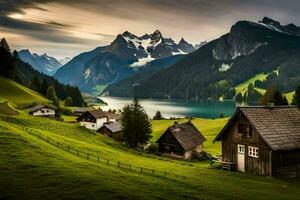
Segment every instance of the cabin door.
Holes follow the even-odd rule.
[[[237,163],[237,170],[243,172],[245,171],[245,145],[238,145],[237,148],[238,148]]]

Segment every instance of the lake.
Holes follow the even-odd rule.
[[[223,101],[191,101],[187,103],[182,100],[164,100],[144,99],[138,100],[149,116],[152,118],[158,110],[160,111],[165,118],[176,117],[180,118],[183,117],[190,117],[213,118],[219,118],[222,113],[226,117],[231,116],[234,112],[237,105],[234,101],[227,100]],[[131,103],[133,99],[131,98],[102,97],[99,97],[109,105],[100,108],[106,111],[110,109],[117,109],[115,110],[121,109],[127,104]]]

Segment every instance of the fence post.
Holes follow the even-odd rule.
[[[143,173],[143,168],[141,166],[141,173]]]
[[[89,154],[87,154],[87,159],[89,159]]]
[[[152,169],[152,174],[154,174],[154,169]]]
[[[68,152],[70,152],[70,146],[68,146]]]
[[[98,164],[99,162],[99,155],[98,157]]]
[[[109,160],[107,158],[107,165],[109,165]]]
[[[166,170],[164,174],[165,174],[166,177],[167,174]]]
[[[120,162],[118,162],[118,169],[120,166]]]

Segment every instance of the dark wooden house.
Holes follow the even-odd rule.
[[[190,159],[196,154],[200,154],[203,150],[203,144],[206,139],[193,124],[190,120],[188,122],[177,124],[176,123],[172,126],[168,127],[168,128],[157,141],[158,147],[159,152],[181,157],[184,159]]]
[[[109,123],[104,123],[104,124],[101,128],[96,131],[99,132],[117,140],[123,140],[124,138],[123,129],[121,123],[117,122],[107,122]]]
[[[92,109],[93,108],[83,107],[78,107],[76,108],[75,108],[74,112],[74,116],[77,116],[78,117],[88,111],[91,111]]]
[[[300,108],[289,106],[281,107],[239,107],[220,133],[217,136],[214,141],[222,141],[222,161],[225,163],[233,163],[233,169],[244,172],[248,172],[256,174],[271,176],[299,177],[300,167]]]

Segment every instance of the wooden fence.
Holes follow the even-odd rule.
[[[96,153],[94,152],[88,152],[86,151],[84,152],[70,145],[62,143],[57,141],[52,138],[45,136],[30,129],[22,126],[18,126],[22,129],[28,133],[33,136],[35,136],[44,141],[62,150],[71,154],[88,160],[114,167],[132,172],[150,175],[158,176],[167,178],[184,179],[185,181],[186,177],[185,176],[179,175],[168,171],[164,171],[156,169],[147,168],[139,166],[136,166],[131,164],[118,161],[102,157]]]

